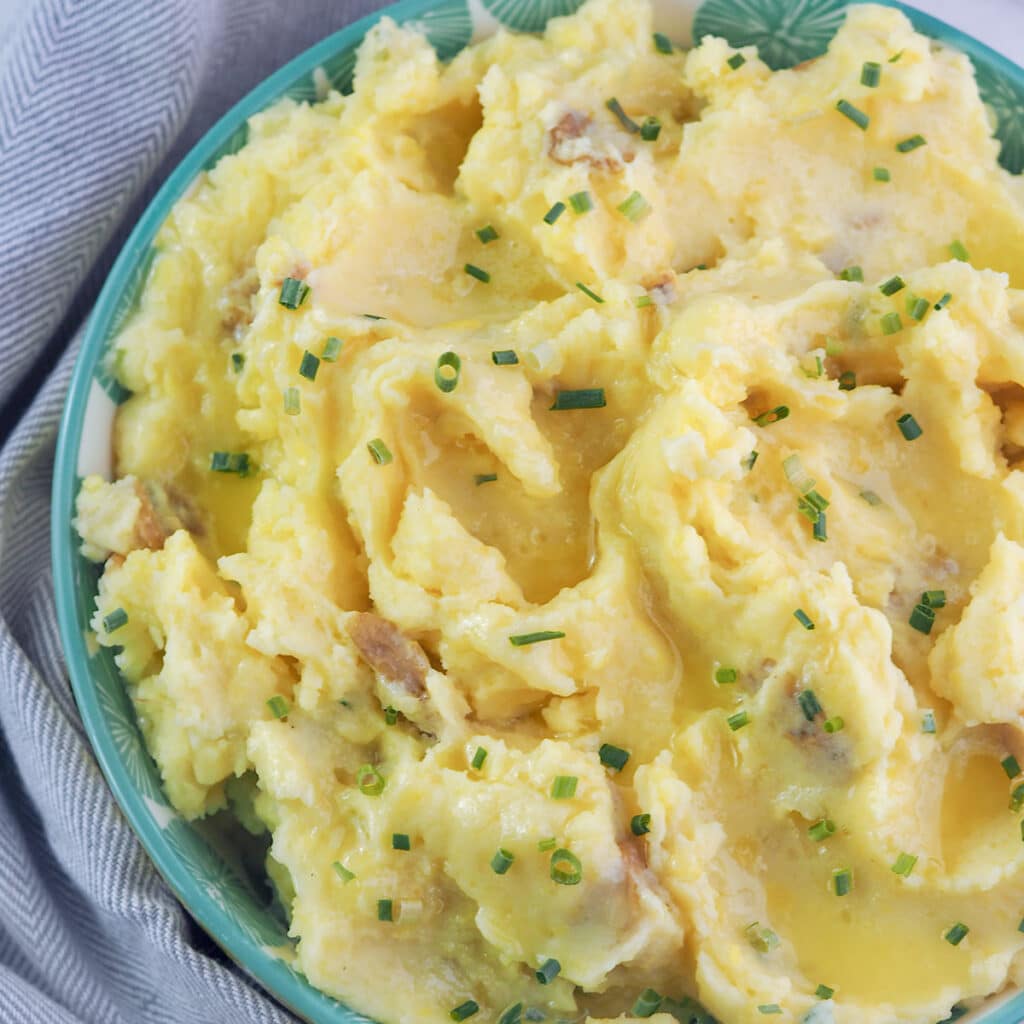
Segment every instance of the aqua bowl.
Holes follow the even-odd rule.
[[[293,943],[265,888],[245,870],[244,859],[214,828],[186,822],[167,802],[156,766],[146,751],[129,699],[109,649],[97,649],[88,629],[97,589],[98,567],[81,557],[71,523],[75,496],[82,478],[93,472],[110,479],[113,422],[117,404],[127,396],[105,370],[105,351],[135,307],[152,261],[154,240],[162,223],[199,174],[247,142],[247,119],[283,97],[315,103],[326,85],[350,91],[357,47],[370,27],[384,16],[421,28],[445,60],[502,25],[517,31],[538,32],[550,17],[575,11],[582,0],[404,0],[356,22],[323,40],[264,81],[215,124],[167,179],[139,221],[115,263],[89,321],[71,383],[58,441],[52,497],[52,554],[59,624],[73,689],[97,759],[120,806],[155,865],[183,905],[228,955],[283,1004],[313,1024],[354,1024],[368,1020],[315,988],[293,966]],[[735,46],[754,44],[772,68],[787,67],[822,53],[843,19],[846,0],[655,0],[656,27],[684,46],[709,33],[723,36]],[[1003,166],[1017,174],[1024,168],[1024,70],[982,44],[941,21],[899,3],[888,4],[904,10],[919,31],[967,54],[974,63],[982,96],[994,115]],[[995,997],[960,1020],[977,1024],[1019,1024],[1024,1018],[1024,992]]]

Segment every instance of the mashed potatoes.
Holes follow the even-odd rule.
[[[1001,170],[968,59],[918,36],[895,9],[854,7],[825,58],[781,73],[711,37],[691,52],[661,53],[643,0],[595,0],[539,38],[500,34],[441,66],[424,38],[384,20],[361,47],[354,94],[309,106],[283,102],[252,119],[248,146],[207,173],[167,220],[140,308],[117,341],[114,370],[132,395],[116,417],[117,482],[84,481],[76,520],[88,555],[105,563],[93,627],[114,650],[173,804],[191,818],[229,806],[273,833],[269,869],[290,912],[301,967],[314,984],[383,1022],[566,1020],[629,1017],[687,1021],[928,1024],[1024,975],[1024,776],[1024,187]]]

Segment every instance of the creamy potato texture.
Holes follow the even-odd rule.
[[[821,60],[779,73],[711,37],[690,52],[661,53],[642,0],[594,0],[537,38],[500,33],[442,66],[422,36],[383,20],[360,49],[354,94],[307,106],[284,101],[252,119],[248,145],[204,175],[167,220],[140,307],[115,344],[113,370],[132,395],[115,420],[116,482],[84,481],[76,519],[89,557],[105,562],[93,625],[100,643],[113,648],[173,804],[190,818],[229,807],[273,838],[268,859],[310,982],[382,1022],[444,1022],[455,1007],[485,1022],[659,1016],[682,1021],[927,1024],[1024,976],[1024,776],[1024,227],[1023,184],[1002,171],[967,58],[917,35],[899,11],[857,6]]]

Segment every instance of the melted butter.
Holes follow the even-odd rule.
[[[260,488],[261,482],[259,476],[241,477],[235,474],[188,470],[183,474],[179,485],[182,492],[188,494],[199,512],[204,527],[203,542],[215,558],[245,550],[252,517],[252,507]]]
[[[942,851],[948,872],[958,870],[977,847],[978,838],[995,835],[1017,824],[1007,811],[1007,777],[998,760],[991,756],[977,755],[954,759],[946,776],[943,798],[941,823]]]

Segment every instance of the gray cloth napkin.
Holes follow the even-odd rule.
[[[113,800],[91,752],[69,686],[55,619],[49,543],[49,494],[57,428],[84,318],[123,239],[162,180],[213,121],[271,71],[319,39],[379,5],[372,0],[22,0],[0,0],[0,510],[0,1024],[214,1024],[282,1024],[293,1019],[227,961],[191,921],[156,873]]]

